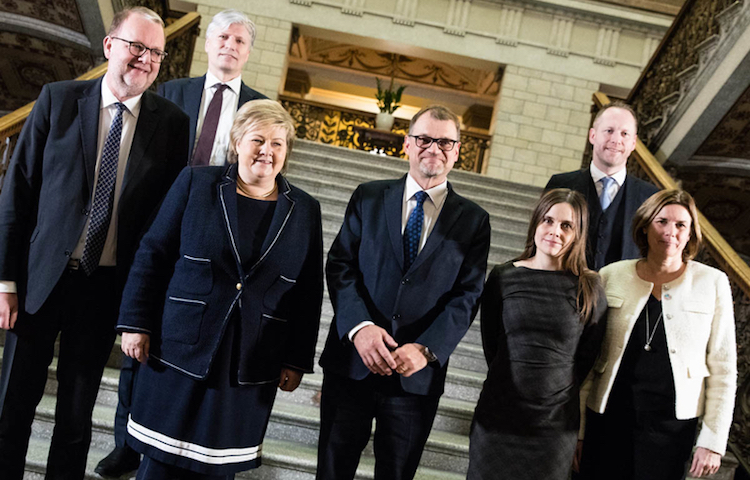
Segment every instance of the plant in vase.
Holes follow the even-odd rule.
[[[393,112],[400,107],[400,103],[403,91],[407,87],[404,85],[398,86],[394,91],[394,78],[391,76],[390,84],[387,89],[383,89],[379,78],[376,78],[377,86],[377,91],[376,98],[378,101],[378,107],[380,112],[376,117],[376,128],[382,130],[386,130],[390,131],[394,122]]]

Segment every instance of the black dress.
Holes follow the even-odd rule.
[[[579,429],[579,388],[598,354],[605,329],[606,298],[600,286],[594,314],[585,327],[580,321],[576,303],[578,277],[569,272],[537,270],[515,266],[510,262],[493,268],[484,290],[481,323],[483,344],[489,370],[475,413],[470,442],[469,479],[568,480]]]
[[[206,381],[198,381],[156,362],[151,362],[145,367],[141,367],[135,380],[131,416],[128,426],[128,443],[137,451],[155,460],[158,467],[173,474],[176,470],[168,466],[212,476],[228,475],[260,466],[262,443],[278,386],[272,383],[257,385],[240,385],[237,378],[241,331],[243,327],[239,311],[235,309],[224,333]],[[276,202],[255,200],[238,195],[239,253],[245,267],[250,268],[259,255],[275,209]],[[162,450],[138,440],[144,436],[154,439],[179,439],[181,444],[175,445],[173,440],[166,441]]]

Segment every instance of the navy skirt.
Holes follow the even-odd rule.
[[[263,440],[277,389],[277,383],[249,386],[236,383],[236,364],[238,344],[235,340],[236,324],[239,315],[234,315],[228,326],[207,379],[198,381],[153,360],[139,369],[134,385],[131,413],[128,423],[128,444],[137,451],[160,462],[195,472],[210,475],[228,475],[260,466]]]

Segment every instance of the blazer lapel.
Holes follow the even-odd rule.
[[[183,88],[183,92],[184,110],[189,117],[190,123],[190,141],[189,152],[191,156],[195,140],[197,125],[203,93],[203,88],[205,84],[205,74],[204,76],[193,78],[188,81]]]
[[[237,216],[237,196],[236,192],[237,166],[234,164],[228,167],[222,180],[217,187],[220,200],[221,201],[223,217],[229,240],[238,269],[241,278],[244,278],[244,272],[237,242],[238,225]]]
[[[277,203],[272,220],[262,246],[261,251],[262,252],[259,258],[253,266],[251,270],[253,269],[264,260],[284,229],[291,215],[295,205],[295,201],[290,197],[291,187],[284,177],[279,174],[276,179],[279,189],[279,193]]]
[[[249,87],[247,87],[242,81],[239,96],[238,109],[244,105],[247,101],[253,100],[253,96]]]
[[[462,202],[449,184],[448,187],[448,194],[442,209],[432,231],[428,237],[424,246],[412,265],[411,269],[419,267],[442,243],[445,239],[448,233],[461,215],[463,208]]]
[[[392,185],[384,191],[384,209],[388,233],[393,247],[395,256],[398,261],[400,267],[403,271],[404,262],[403,249],[402,228],[402,219],[403,199],[406,179],[406,175],[402,179]]]
[[[152,93],[145,91],[141,100],[141,106],[126,168],[121,189],[121,198],[125,195],[131,183],[137,184],[141,173],[145,171],[142,164],[152,137],[154,136],[159,122],[159,118],[157,112],[158,108],[151,98]]]
[[[84,164],[89,195],[90,196],[93,190],[95,169],[97,160],[97,155],[100,107],[101,105],[101,79],[92,83],[88,91],[78,101],[78,106],[79,112],[78,117],[84,159]]]

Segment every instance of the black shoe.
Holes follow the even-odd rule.
[[[118,478],[126,474],[136,471],[140,464],[140,455],[128,446],[117,447],[99,462],[95,469],[95,472],[105,478]]]

